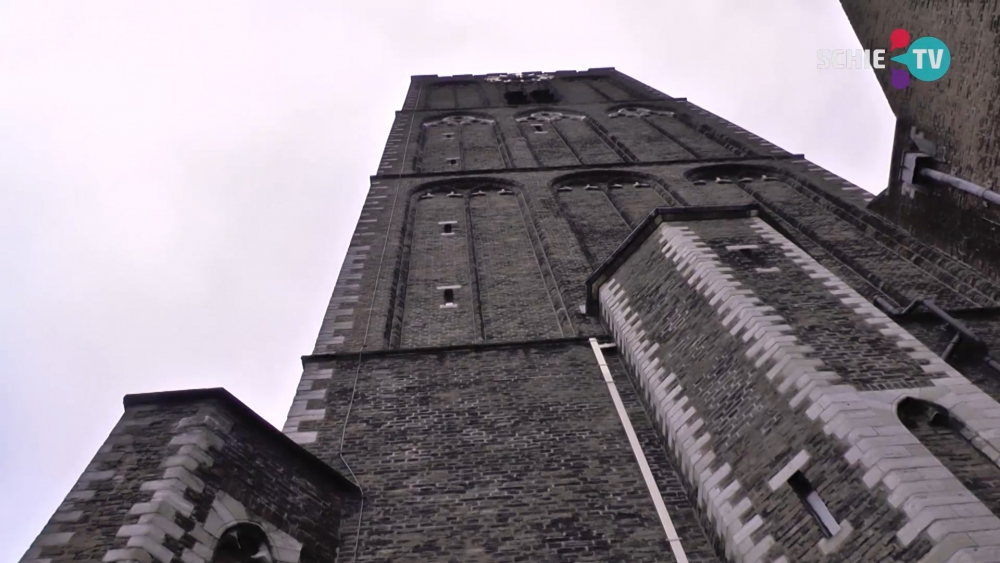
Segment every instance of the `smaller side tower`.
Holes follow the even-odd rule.
[[[271,426],[222,388],[125,396],[125,413],[83,474],[22,559],[20,563],[57,563],[74,561],[188,563],[247,561],[294,563],[301,561],[333,561],[338,548],[340,515],[345,504],[358,494],[355,486]]]

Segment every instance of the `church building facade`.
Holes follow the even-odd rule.
[[[973,266],[923,242],[867,208],[872,195],[810,162],[696,106],[609,69],[476,76],[415,76],[393,124],[326,313],[283,429],[275,429],[222,389],[128,395],[123,418],[21,562],[78,561],[352,563],[413,562],[618,562],[779,563],[853,561],[1000,562],[1000,285]]]

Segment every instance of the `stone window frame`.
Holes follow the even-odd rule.
[[[219,540],[231,529],[240,525],[251,525],[260,529],[266,536],[274,563],[299,563],[303,544],[271,523],[261,519],[251,518],[243,504],[225,492],[218,491],[203,525],[195,527],[190,534],[196,538],[195,552],[201,551],[206,554],[205,560],[211,561]]]
[[[410,258],[409,248],[414,234],[416,209],[420,202],[442,194],[446,197],[465,197],[468,203],[469,198],[498,196],[515,198],[521,211],[532,250],[541,266],[541,275],[552,301],[554,314],[561,333],[565,336],[575,335],[576,331],[565,304],[564,296],[556,282],[555,273],[540,235],[541,221],[536,215],[525,193],[526,188],[523,184],[482,171],[482,175],[436,180],[411,186],[408,191],[403,232],[403,245],[398,258],[399,266],[395,274],[396,293],[392,299],[384,331],[386,345],[392,349],[399,349],[402,335],[401,328],[406,309],[406,276],[409,270]],[[467,235],[473,228],[467,217],[462,229]],[[479,306],[478,299],[474,297],[471,304],[475,315]],[[475,287],[475,280],[469,285]]]
[[[427,117],[420,124],[416,141],[416,149],[413,159],[413,171],[421,173],[425,172],[422,167],[422,159],[427,139],[433,130],[441,128],[452,128],[441,136],[447,139],[457,139],[460,148],[462,144],[461,130],[463,126],[472,125],[484,125],[489,127],[493,133],[504,169],[513,168],[513,163],[504,133],[496,117],[476,111],[453,110]],[[464,165],[462,155],[446,157],[446,161],[451,166],[458,166],[464,170]]]

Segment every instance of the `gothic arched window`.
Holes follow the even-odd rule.
[[[900,420],[920,442],[925,447],[972,493],[995,514],[1000,514],[1000,468],[971,442],[971,433],[943,407],[919,399],[907,398],[898,403],[897,414]]]
[[[432,172],[466,170],[503,169],[510,167],[510,158],[502,133],[495,120],[487,116],[467,115],[451,115],[427,121],[422,125],[418,142],[418,152],[415,159],[415,169],[420,172]]]
[[[530,150],[538,163],[545,166],[612,163],[636,161],[634,155],[607,133],[602,126],[586,115],[569,111],[540,110],[515,117],[523,137],[527,140]]]
[[[231,527],[222,535],[216,547],[211,563],[273,563],[274,561],[266,533],[259,527],[253,524],[243,523]]]
[[[387,331],[390,347],[411,347],[451,345],[480,341],[523,340],[534,338],[552,338],[572,334],[561,295],[557,290],[534,220],[519,187],[507,181],[491,178],[469,178],[428,184],[413,193],[408,206],[403,259],[400,266],[395,299]],[[536,265],[535,271],[523,268],[526,264]]]
[[[618,246],[649,214],[654,209],[660,207],[677,207],[683,204],[664,184],[653,177],[622,171],[590,171],[556,178],[552,184],[560,211],[569,222],[584,254],[592,268],[600,265]]]

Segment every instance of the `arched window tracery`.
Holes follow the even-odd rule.
[[[258,525],[247,523],[240,523],[227,529],[219,540],[210,563],[274,563],[274,559],[267,535]]]
[[[654,178],[629,172],[603,171],[570,175],[556,180],[552,186],[561,209],[571,224],[584,253],[592,267],[599,265],[645,218],[656,207],[675,207],[685,205],[663,183]]]
[[[586,115],[564,110],[541,110],[514,117],[536,161],[543,166],[549,166],[627,162],[632,162],[637,160],[630,150],[613,137],[598,123]]]
[[[572,329],[530,211],[518,187],[509,182],[487,178],[474,178],[434,183],[412,193],[407,215],[398,289],[387,329],[388,343],[392,348],[454,344],[476,341],[492,341],[565,336]]]
[[[636,147],[637,155],[644,161],[732,157],[736,153],[708,131],[699,130],[693,127],[680,115],[673,110],[630,105],[616,109],[608,113],[609,129]]]
[[[427,121],[421,127],[414,167],[417,172],[431,172],[496,169],[511,168],[511,158],[502,132],[495,119],[489,117],[466,114],[454,114]]]

